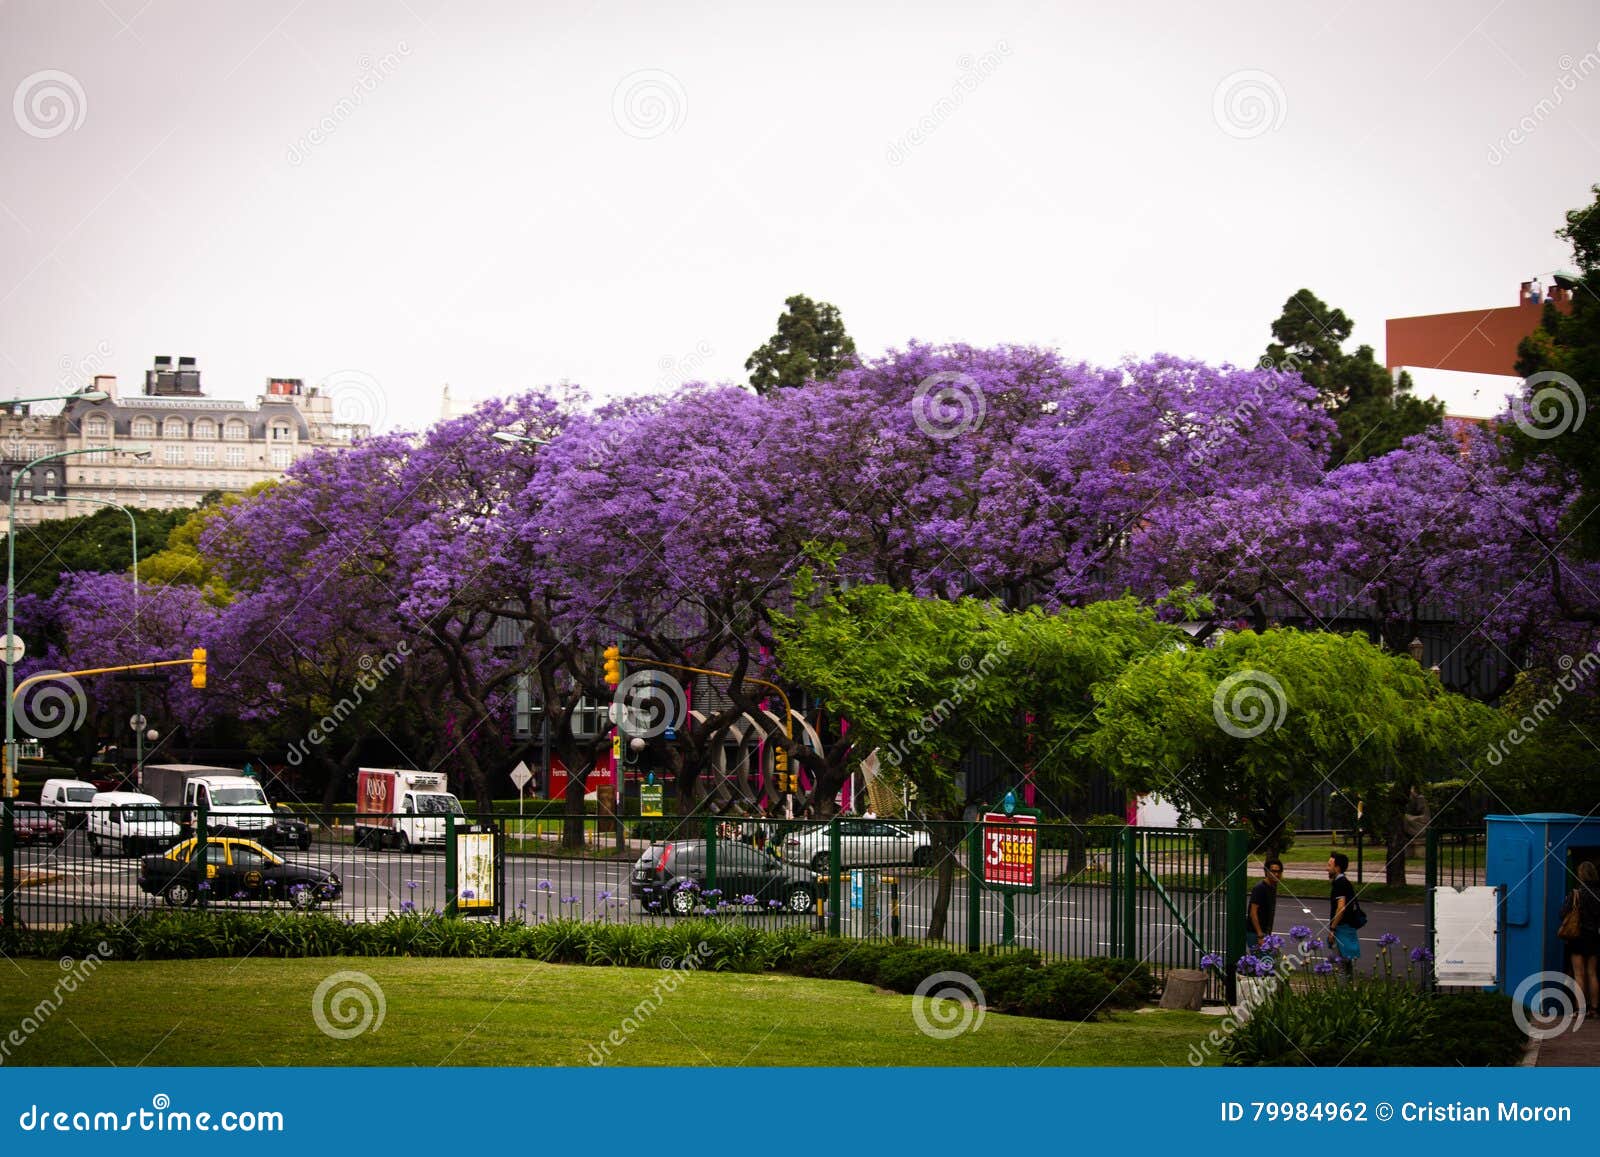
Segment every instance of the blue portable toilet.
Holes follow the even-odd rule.
[[[1485,884],[1503,886],[1501,945],[1503,964],[1500,991],[1514,994],[1523,981],[1542,972],[1566,970],[1565,947],[1557,935],[1562,902],[1574,886],[1577,865],[1587,859],[1600,863],[1600,818],[1564,813],[1536,813],[1515,816],[1493,815],[1486,817]]]

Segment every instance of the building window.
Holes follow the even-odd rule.
[[[186,437],[186,425],[183,419],[175,416],[168,416],[163,423],[162,436],[167,439],[182,439]]]
[[[248,429],[244,422],[238,419],[229,419],[224,428],[224,439],[232,441],[243,441],[248,439]]]
[[[276,470],[285,470],[289,467],[291,460],[291,453],[288,447],[272,447],[271,456],[272,467]]]
[[[131,436],[135,438],[153,438],[155,434],[155,423],[153,419],[142,415],[132,421],[130,429]]]
[[[109,424],[105,415],[96,413],[86,417],[83,426],[83,432],[86,437],[97,438],[105,438],[109,432]]]
[[[229,467],[243,467],[245,464],[245,448],[238,446],[231,446],[226,448],[226,462]]]
[[[290,440],[290,428],[287,424],[281,423],[274,423],[271,427],[270,437],[274,441],[286,441]]]
[[[208,418],[198,418],[193,424],[192,435],[195,440],[214,440],[217,436],[217,427],[215,422]]]
[[[163,461],[169,465],[182,465],[184,461],[184,448],[180,446],[168,445],[163,447]]]
[[[214,448],[208,445],[195,446],[193,454],[193,463],[197,466],[214,466],[215,458]]]

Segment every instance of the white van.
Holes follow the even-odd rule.
[[[92,784],[78,779],[50,779],[45,782],[41,791],[40,804],[65,827],[83,826],[90,803],[99,790]]]
[[[87,826],[89,846],[93,855],[117,854],[132,855],[144,850],[161,851],[179,841],[180,830],[157,799],[142,792],[99,792],[93,798]]]

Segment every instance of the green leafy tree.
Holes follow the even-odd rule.
[[[810,381],[828,379],[855,360],[856,346],[846,331],[838,309],[831,304],[815,302],[804,294],[786,298],[786,310],[778,319],[776,332],[770,340],[753,352],[744,367],[750,374],[750,382],[757,394],[765,395],[778,388],[803,386]]]
[[[1555,234],[1570,243],[1577,270],[1570,314],[1547,304],[1539,328],[1519,345],[1516,371],[1526,378],[1539,374],[1565,375],[1566,380],[1548,378],[1531,384],[1521,422],[1523,444],[1528,452],[1549,452],[1575,473],[1581,492],[1565,516],[1574,543],[1586,557],[1600,557],[1600,520],[1592,516],[1600,505],[1600,418],[1589,412],[1600,395],[1600,270],[1600,185],[1595,185],[1595,202],[1567,212],[1565,226]]]
[[[1187,818],[1214,826],[1245,825],[1257,850],[1280,853],[1292,844],[1292,818],[1299,803],[1325,782],[1362,797],[1386,790],[1408,798],[1413,785],[1459,773],[1461,761],[1481,754],[1481,740],[1493,726],[1493,711],[1447,691],[1408,656],[1384,652],[1361,636],[1278,630],[1230,633],[1216,646],[1161,650],[1136,660],[1100,690],[1096,729],[1086,746],[1132,791],[1162,794]]]
[[[1080,781],[1087,767],[1078,740],[1093,710],[1092,686],[1114,677],[1132,657],[1179,643],[1182,633],[1130,598],[1047,614],[1035,608],[1014,613],[986,600],[926,598],[878,584],[817,594],[808,570],[797,584],[799,610],[777,623],[777,656],[785,680],[819,694],[830,710],[848,719],[858,753],[877,750],[881,764],[897,770],[911,785],[923,811],[935,819],[956,820],[966,802],[955,777],[967,752],[994,753],[1000,765],[1015,768],[1050,797]],[[954,877],[955,857],[944,855],[928,936],[942,938]],[[936,825],[938,839],[952,852],[960,834],[956,825]]]
[[[1273,344],[1268,345],[1264,362],[1283,370],[1297,372],[1318,391],[1323,405],[1334,417],[1339,431],[1331,452],[1333,464],[1377,458],[1398,447],[1404,439],[1436,424],[1443,418],[1444,404],[1432,398],[1422,400],[1413,395],[1411,377],[1402,371],[1397,383],[1376,359],[1372,347],[1364,344],[1349,354],[1342,349],[1355,324],[1342,310],[1328,306],[1308,289],[1301,289],[1286,301],[1282,314],[1272,325]]]
[[[127,515],[121,510],[100,506],[92,515],[52,520],[18,528],[15,557],[17,594],[53,595],[63,573],[100,573],[128,571],[133,563],[132,532]],[[165,547],[170,532],[188,516],[187,510],[131,510],[137,522],[141,580],[145,579],[145,560]]]

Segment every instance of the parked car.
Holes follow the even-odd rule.
[[[98,790],[94,784],[77,779],[47,779],[41,791],[40,804],[66,827],[82,827],[87,817],[87,810]]]
[[[926,831],[902,822],[849,817],[839,820],[840,860],[843,868],[910,865],[925,868],[935,862],[936,852]],[[788,834],[785,843],[785,859],[809,865],[814,872],[825,873],[830,867],[830,844],[829,825],[823,824]]]
[[[13,810],[13,819],[15,839],[19,845],[37,845],[46,844],[59,847],[68,838],[65,826],[41,806],[18,801]]]
[[[804,868],[785,864],[771,855],[736,840],[719,840],[716,844],[716,898],[719,906],[755,903],[764,909],[776,906],[791,913],[811,912],[822,888]],[[685,916],[708,903],[712,886],[707,877],[707,841],[685,840],[650,845],[632,868],[629,895],[647,910]]]
[[[193,903],[203,889],[216,901],[285,900],[297,908],[306,909],[341,898],[342,884],[338,875],[322,868],[289,862],[252,840],[235,837],[207,837],[203,851],[197,852],[198,841],[192,837],[160,854],[143,857],[137,881],[145,893],[162,896],[169,906],[186,906]]]
[[[302,851],[309,850],[312,840],[312,831],[309,823],[290,812],[285,805],[280,803],[275,813],[275,826],[272,836],[273,847],[281,848],[292,847]]]
[[[109,852],[130,855],[152,848],[167,848],[179,840],[181,834],[179,826],[154,797],[136,792],[99,792],[93,798],[87,824],[87,837],[91,853],[98,857]]]

